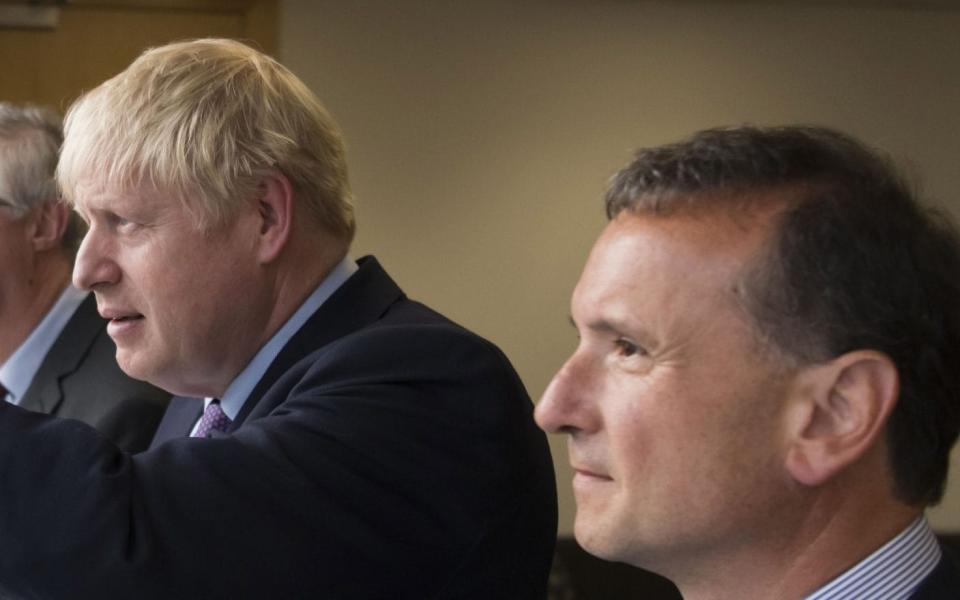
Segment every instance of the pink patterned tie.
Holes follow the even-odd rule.
[[[190,437],[209,437],[212,431],[226,432],[232,421],[223,411],[218,400],[213,399],[206,407],[197,429],[195,433]]]

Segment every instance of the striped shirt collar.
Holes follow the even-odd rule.
[[[940,545],[925,518],[921,516],[894,538],[856,565],[809,596],[804,600],[856,600],[871,599],[900,600],[908,598],[921,582],[937,565],[941,557]]]

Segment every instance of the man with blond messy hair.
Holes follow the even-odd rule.
[[[197,40],[149,50],[123,72],[82,97],[69,111],[58,177],[64,194],[90,226],[76,259],[74,283],[94,292],[124,372],[177,394],[149,451],[127,455],[86,427],[0,406],[0,595],[56,598],[543,598],[557,519],[552,469],[544,437],[533,424],[531,404],[515,372],[498,348],[405,296],[373,257],[347,259],[355,228],[342,143],[335,124],[313,94],[278,62],[235,41]],[[62,496],[71,501],[53,514],[43,508]]]

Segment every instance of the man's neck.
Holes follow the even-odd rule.
[[[71,269],[69,262],[59,257],[45,262],[38,262],[31,281],[24,281],[13,295],[2,299],[4,303],[0,312],[0,364],[5,363],[24,341],[52,307],[70,281]]]
[[[673,577],[686,600],[729,600],[747,598],[756,599],[787,600],[804,598],[861,561],[909,526],[923,511],[902,505],[866,506],[860,503],[855,507],[815,506],[805,519],[800,519],[794,529],[779,532],[781,539],[771,536],[765,544],[743,545],[743,552],[717,560],[713,567],[700,568],[689,577],[681,575]]]
[[[259,348],[267,342],[302,304],[306,299],[330,274],[346,255],[347,248],[332,244],[319,252],[313,247],[292,243],[289,251],[277,272],[275,286],[276,293],[272,300],[273,310],[263,330]]]
[[[323,282],[319,284],[268,342],[263,346],[220,396],[221,408],[229,418],[236,419],[244,404],[263,377],[270,365],[288,343],[328,298],[336,292],[358,268],[355,264],[344,260],[325,277]]]

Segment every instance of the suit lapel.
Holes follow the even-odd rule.
[[[261,400],[266,393],[291,367],[309,354],[333,341],[342,337],[375,321],[394,303],[404,297],[403,292],[382,268],[374,257],[370,256],[358,260],[359,268],[308,320],[284,347],[271,364],[248,398],[231,427],[231,432],[252,415],[256,416],[268,413],[274,407],[263,404]]]
[[[151,449],[168,440],[188,436],[194,425],[200,417],[203,411],[203,400],[196,398],[177,397],[172,398],[158,426],[150,445]]]
[[[358,261],[359,268],[306,322],[291,338],[272,362],[245,402],[229,430],[234,431],[249,417],[265,414],[274,408],[261,401],[268,390],[295,364],[314,351],[376,320],[394,303],[404,297],[403,293],[373,257],[365,257]],[[173,397],[151,443],[151,449],[170,439],[186,437],[203,411],[203,401],[197,398]],[[281,397],[273,403],[280,403]]]
[[[98,335],[103,331],[106,323],[97,313],[95,297],[91,293],[83,301],[74,313],[48,352],[19,405],[33,411],[52,414],[57,410],[63,399],[61,380],[77,370],[89,352]]]

